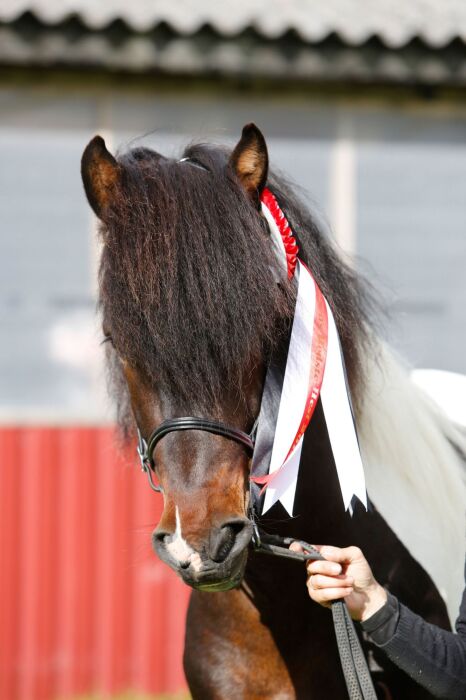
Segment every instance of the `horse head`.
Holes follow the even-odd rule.
[[[83,183],[89,203],[101,222],[102,252],[100,271],[100,304],[113,378],[125,380],[126,390],[119,390],[120,407],[128,395],[134,422],[146,443],[155,429],[168,420],[184,416],[201,416],[248,434],[259,412],[266,357],[280,339],[292,313],[291,292],[286,283],[276,284],[280,274],[266,224],[260,212],[260,196],[268,175],[267,147],[260,131],[253,124],[244,127],[241,139],[232,152],[206,146],[191,146],[180,160],[172,160],[146,148],[137,148],[117,158],[109,153],[101,136],[92,139],[81,158]],[[203,590],[225,590],[238,584],[243,574],[253,527],[248,515],[250,452],[244,444],[227,436],[204,430],[173,430],[159,439],[150,457],[163,492],[164,510],[153,538],[154,551],[190,585]]]

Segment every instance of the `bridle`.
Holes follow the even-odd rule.
[[[139,456],[142,471],[147,474],[150,487],[157,492],[162,492],[162,487],[154,483],[153,476],[155,469],[155,462],[153,456],[154,449],[159,441],[170,432],[192,430],[198,430],[221,436],[234,441],[244,446],[248,452],[252,455],[254,448],[257,420],[249,434],[241,430],[211,419],[187,416],[165,420],[152,432],[147,441],[143,438],[139,428],[137,429],[138,439],[137,452]]]

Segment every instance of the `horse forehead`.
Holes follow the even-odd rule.
[[[175,469],[185,474],[190,474],[194,477],[204,475],[214,465],[216,470],[211,472],[212,478],[217,474],[233,469],[237,462],[247,461],[247,456],[242,446],[233,441],[221,436],[213,434],[207,431],[192,429],[193,430],[174,431],[164,436],[156,446],[154,452],[155,461],[160,460],[171,473]]]
[[[196,430],[189,436],[190,431],[172,435],[166,435],[156,447],[153,455],[159,478],[164,490],[166,503],[178,508],[183,517],[196,522],[209,515],[210,510],[217,512],[234,512],[242,506],[248,485],[247,478],[249,471],[249,456],[241,445],[221,437],[207,434],[198,434]],[[166,439],[166,445],[161,445]]]

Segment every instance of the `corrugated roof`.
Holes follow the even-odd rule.
[[[159,41],[150,34],[130,34],[116,42],[104,32],[88,32],[70,41],[66,34],[53,28],[46,29],[37,34],[15,32],[11,26],[0,26],[0,65],[97,69],[135,73],[157,72],[161,74],[212,77],[279,79],[297,82],[324,82],[420,84],[466,86],[466,55],[455,47],[433,52],[427,47],[417,45],[394,51],[388,48],[380,48],[374,51],[373,47],[330,46],[322,50],[320,46],[302,44],[291,51],[278,40],[272,44],[260,40],[243,42],[239,40],[219,37],[207,42],[201,33],[191,37],[176,36],[168,41]]]
[[[466,0],[236,0],[232,2],[217,0],[97,0],[2,0],[0,7],[0,21],[7,23],[12,22],[26,12],[30,12],[43,23],[49,25],[59,24],[71,16],[77,16],[90,29],[103,29],[116,20],[123,20],[134,32],[146,32],[163,23],[169,25],[177,34],[191,36],[207,25],[224,37],[235,36],[248,29],[253,29],[265,39],[275,39],[290,31],[294,31],[307,43],[318,43],[334,33],[346,44],[358,46],[377,36],[389,48],[401,48],[417,37],[432,48],[440,48],[458,38],[466,43]]]

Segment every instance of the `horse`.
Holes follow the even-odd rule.
[[[295,188],[270,170],[266,140],[256,125],[248,124],[233,149],[207,144],[191,144],[177,161],[140,145],[114,157],[100,136],[93,137],[83,153],[81,171],[86,198],[100,222],[102,249],[99,274],[99,302],[105,346],[120,424],[127,439],[134,437],[136,428],[147,442],[154,429],[169,420],[192,416],[219,422],[244,435],[251,430],[259,412],[267,362],[285,344],[294,311],[294,287],[279,278],[268,226],[260,210],[260,196],[266,185],[275,196],[297,236],[301,258],[312,272],[334,315],[342,347],[365,467],[369,499],[368,511],[357,501],[351,514],[344,509],[320,401],[304,437],[293,518],[277,503],[258,520],[262,530],[312,542],[362,547],[378,580],[418,614],[447,629],[451,626],[444,597],[453,611],[459,600],[464,549],[464,483],[462,479],[466,438],[409,379],[408,372],[377,332],[377,304],[370,288],[338,252],[317,219],[296,194]],[[251,452],[231,434],[212,433],[192,424],[188,430],[171,430],[159,436],[152,455],[165,506],[152,538],[154,551],[193,589],[187,614],[184,670],[194,700],[293,700],[347,697],[329,611],[311,602],[305,588],[305,570],[295,562],[265,556],[250,547],[253,530],[249,509]],[[363,640],[380,697],[421,699],[430,696],[384,658],[382,652]]]

